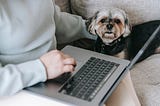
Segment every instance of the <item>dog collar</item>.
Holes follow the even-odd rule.
[[[123,51],[126,45],[126,41],[127,37],[124,38],[122,35],[121,37],[117,39],[113,42],[108,45],[107,45],[104,43],[103,42],[100,37],[98,37],[96,43],[95,47],[95,51],[105,54],[112,55],[114,55],[122,51],[122,49]]]

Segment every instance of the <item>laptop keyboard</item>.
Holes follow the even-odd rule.
[[[97,58],[93,57],[91,57],[80,69],[80,70],[67,81],[60,90],[59,92],[64,94],[79,98],[85,100],[90,101],[95,97],[98,92],[102,87],[105,83],[112,73],[119,65],[119,64],[112,62]]]

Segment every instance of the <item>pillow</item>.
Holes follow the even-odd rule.
[[[74,14],[81,15],[83,18],[87,18],[93,16],[93,15],[97,10],[106,8],[110,7],[114,7],[121,8],[121,9],[125,10],[129,17],[130,22],[133,26],[133,24],[138,24],[149,21],[154,20],[159,20],[160,18],[159,11],[160,13],[160,0],[127,0],[70,0],[71,5],[71,9]]]
[[[132,59],[142,47],[152,34],[155,30],[160,24],[160,20],[154,20],[156,21],[151,21],[147,22],[137,25],[133,26],[132,29],[130,36],[129,48],[128,50],[129,58]],[[139,61],[141,61],[153,54],[155,53],[156,48],[160,47],[160,30],[156,35],[156,36],[150,44],[143,54],[140,58]]]
[[[69,4],[69,0],[55,0],[55,2],[61,9],[61,11],[66,12],[70,12]]]

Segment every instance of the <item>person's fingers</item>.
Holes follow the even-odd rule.
[[[73,72],[74,70],[74,66],[72,65],[65,65],[63,68],[63,72]]]
[[[66,60],[65,58],[63,62],[64,64],[65,65],[71,65],[76,66],[76,60],[73,58],[66,58]]]

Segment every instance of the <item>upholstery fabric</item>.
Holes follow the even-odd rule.
[[[130,22],[132,25],[141,23],[153,20],[157,20],[160,19],[160,14],[159,16],[160,8],[160,0],[71,0],[71,9],[74,14],[77,14],[83,16],[85,18],[87,18],[93,16],[94,13],[100,9],[104,9],[110,7],[115,7],[120,8],[124,10],[125,10],[129,17]]]
[[[140,101],[142,104],[142,106],[159,106],[160,102],[160,84],[160,54],[156,54],[149,57],[142,62],[139,62],[141,63],[135,65],[131,71],[132,80],[136,91]]]
[[[61,11],[66,12],[70,12],[69,1],[70,0],[55,0],[55,2],[61,9]]]

